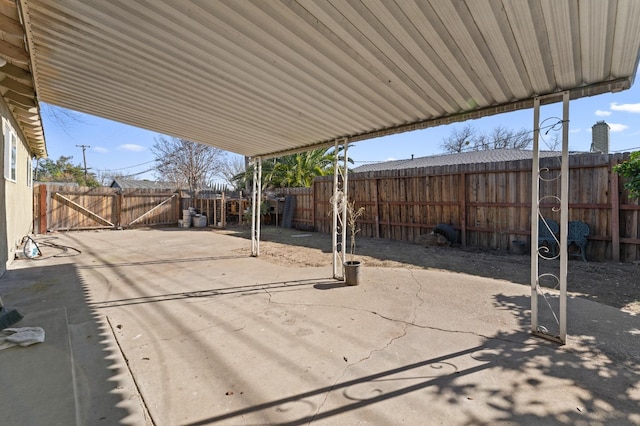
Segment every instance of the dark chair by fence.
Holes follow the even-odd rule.
[[[587,223],[580,221],[570,221],[568,224],[568,233],[567,248],[570,248],[571,244],[575,244],[579,249],[579,253],[575,253],[574,255],[581,256],[583,261],[587,262],[586,253],[587,237],[590,233],[590,229]]]
[[[557,255],[559,229],[559,225],[556,221],[539,218],[538,231],[538,247],[546,246],[553,257]]]

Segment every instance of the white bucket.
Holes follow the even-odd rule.
[[[206,227],[207,225],[207,217],[204,215],[197,215],[193,217],[193,221],[194,227]]]

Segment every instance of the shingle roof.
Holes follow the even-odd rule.
[[[409,159],[388,161],[379,163],[368,164],[356,167],[351,171],[356,172],[367,172],[389,170],[395,170],[450,165],[474,164],[522,160],[531,159],[533,151],[529,150],[499,149],[494,150],[476,151],[448,154],[443,154]],[[540,151],[540,158],[560,156],[562,153],[555,151]]]
[[[128,189],[172,189],[172,184],[164,182],[160,182],[141,180],[114,179],[109,186],[113,188]]]

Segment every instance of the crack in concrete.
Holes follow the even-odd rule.
[[[489,340],[496,340],[525,345],[532,345],[524,342],[493,336],[489,336],[471,331],[448,329],[420,324],[416,323],[418,310],[424,305],[425,301],[421,295],[424,286],[414,274],[412,270],[409,270],[411,277],[417,285],[415,297],[420,301],[414,306],[410,321],[400,319],[392,318],[371,310],[340,305],[305,303],[277,302],[273,300],[273,295],[267,288],[263,288],[264,292],[268,295],[268,304],[272,304],[290,306],[325,307],[338,308],[368,313],[388,321],[403,324],[402,332],[391,338],[380,348],[373,349],[364,357],[356,361],[347,364],[336,378],[331,386],[324,395],[324,397],[314,414],[307,424],[311,425],[319,414],[336,386],[342,379],[349,369],[363,362],[369,360],[376,352],[383,352],[389,348],[393,343],[407,335],[409,327],[416,327],[421,329],[432,330],[448,333],[454,333],[467,334],[482,338]]]
[[[382,349],[378,350],[373,350],[372,353],[376,351],[381,351],[385,349],[394,341],[405,336],[409,326],[413,326],[421,329],[439,331],[447,333],[467,334],[490,340],[497,340],[512,343],[518,343],[518,344],[538,346],[534,343],[528,343],[516,340],[495,336],[491,336],[472,331],[457,330],[432,326],[416,323],[417,312],[420,307],[422,307],[425,301],[420,295],[422,288],[422,284],[415,276],[412,270],[409,269],[412,279],[420,286],[415,295],[420,301],[413,309],[412,319],[409,321],[401,319],[389,317],[372,310],[341,305],[328,304],[306,303],[282,302],[274,301],[272,293],[266,288],[261,289],[269,296],[268,304],[273,304],[289,306],[323,307],[338,308],[360,312],[365,312],[379,317],[388,321],[405,324],[406,326],[403,330],[403,334],[395,337]],[[368,358],[363,358],[360,362]]]
[[[402,332],[400,334],[389,339],[383,347],[371,350],[366,356],[354,362],[348,364],[344,367],[342,372],[336,379],[324,396],[322,403],[318,407],[315,414],[308,423],[310,425],[314,420],[316,416],[320,413],[330,394],[346,373],[352,367],[370,359],[374,353],[383,352],[387,349],[397,340],[406,336],[408,328],[414,324],[417,316],[417,311],[424,303],[424,299],[419,295],[422,290],[422,283],[414,276],[413,272],[410,271],[411,276],[418,287],[415,294],[416,298],[419,299],[419,303],[414,307],[411,321],[407,321],[395,320],[384,316],[372,311],[359,309],[358,310],[371,313],[387,320],[403,324]]]

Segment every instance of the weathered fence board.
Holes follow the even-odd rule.
[[[413,241],[421,234],[429,232],[439,223],[449,224],[460,231],[460,243],[467,245],[488,247],[501,250],[510,250],[514,240],[530,241],[531,201],[531,160],[522,160],[513,162],[461,165],[350,174],[348,192],[349,198],[367,209],[360,222],[361,236]],[[570,170],[569,219],[585,221],[592,229],[586,254],[590,259],[631,261],[640,260],[640,207],[637,199],[630,200],[624,186],[624,181],[612,172],[612,166],[628,159],[628,154],[582,154],[569,156]],[[559,201],[553,197],[560,193],[560,158],[543,158],[541,162],[543,180],[540,184],[541,210],[545,217],[559,220]],[[331,233],[331,207],[329,201],[333,193],[333,177],[322,177],[315,180],[311,190],[315,214],[314,225],[318,232]]]
[[[75,230],[157,225],[164,224],[177,224],[179,200],[172,192],[145,189],[125,190],[114,188],[92,188],[41,184],[34,189],[34,231],[38,233],[61,230]]]
[[[171,192],[151,189],[138,189],[134,190],[122,190],[120,193],[121,204],[118,212],[119,216],[118,221],[121,227],[147,226],[156,225],[176,224],[180,213],[178,208],[179,204],[179,199],[177,195]]]
[[[38,228],[44,224],[47,230],[88,229],[111,228],[116,227],[115,210],[117,193],[111,188],[94,188],[72,187],[57,185],[46,185],[45,195],[41,195],[40,188],[34,191],[37,208],[33,210],[37,218],[35,224]],[[37,232],[42,232],[39,228]]]
[[[531,160],[521,160],[516,162],[460,165],[350,174],[348,197],[367,209],[359,222],[361,236],[412,241],[441,223],[450,225],[460,232],[459,243],[508,251],[515,240],[530,241],[531,201]],[[184,208],[195,207],[208,216],[208,224],[226,224],[226,214],[241,220],[249,201],[245,199],[210,199],[175,196],[171,193],[153,191],[119,192],[111,188],[90,189],[48,186],[48,190],[37,189],[34,194],[35,232],[44,232],[48,229],[84,229],[109,226],[106,221],[118,226],[177,224]],[[623,180],[612,172],[612,167],[628,158],[628,154],[583,154],[570,156],[569,220],[585,221],[592,230],[586,252],[590,260],[640,261],[640,206],[637,199],[630,199]],[[278,190],[279,196],[292,195],[296,197],[293,226],[305,230],[312,228],[319,232],[331,233],[332,222],[330,200],[333,195],[333,176],[316,178],[311,188],[287,188]],[[560,191],[560,163],[558,158],[543,158],[541,162],[543,179],[540,184],[541,210],[545,217],[559,221],[558,200],[553,197]]]

